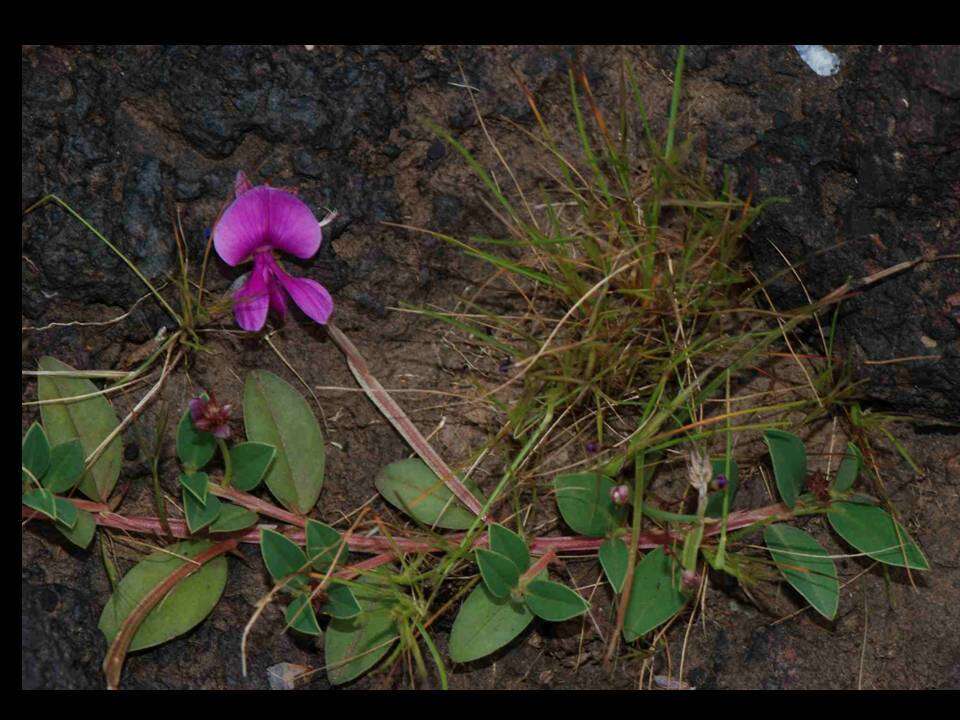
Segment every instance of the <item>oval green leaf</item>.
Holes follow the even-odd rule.
[[[325,635],[324,648],[328,680],[335,685],[345,684],[358,677],[374,666],[388,651],[399,636],[390,604],[376,589],[379,573],[374,572],[364,577],[354,589],[354,595],[361,608],[361,614],[349,619],[332,618]]]
[[[848,443],[846,452],[843,459],[840,464],[836,475],[832,484],[832,491],[839,493],[843,493],[850,490],[861,471],[863,459],[860,451],[858,447],[852,443]]]
[[[54,500],[56,508],[56,522],[69,530],[74,529],[78,519],[78,510],[74,504],[68,499],[58,497]]]
[[[527,585],[524,595],[524,599],[529,609],[540,618],[553,622],[561,622],[583,614],[589,609],[589,603],[571,588],[556,582],[541,580],[534,580]]]
[[[438,476],[420,458],[410,458],[392,463],[381,470],[375,481],[377,489],[387,502],[422,524],[446,529],[459,530],[469,529],[477,517],[458,500]],[[482,504],[486,502],[472,480],[468,478],[463,484]]]
[[[205,504],[208,496],[209,478],[207,474],[203,472],[193,472],[189,473],[181,473],[179,477],[179,481],[183,488],[189,492],[201,505]]]
[[[22,441],[21,458],[21,463],[34,477],[39,482],[46,472],[50,463],[50,445],[43,428],[35,421],[28,430]],[[22,473],[23,482],[32,482],[26,474]]]
[[[258,515],[249,509],[230,504],[222,504],[220,512],[216,520],[210,526],[209,531],[212,533],[221,533],[234,532],[249,528],[256,524],[258,520]]]
[[[320,572],[325,572],[339,555],[338,563],[342,565],[346,563],[348,551],[345,547],[341,552],[342,537],[339,532],[327,525],[316,520],[308,519],[306,525],[306,541],[307,555],[316,570]]]
[[[214,522],[218,518],[222,508],[220,500],[214,494],[208,494],[205,502],[201,503],[190,491],[184,488],[182,494],[185,518],[190,532],[195,533]]]
[[[509,596],[513,588],[517,587],[519,580],[519,575],[517,567],[511,559],[499,553],[480,548],[475,551],[477,563],[484,582],[492,595],[497,598],[504,598]]]
[[[520,535],[499,524],[493,523],[488,526],[489,540],[489,546],[491,550],[507,557],[513,562],[520,574],[529,569],[530,561],[529,551],[526,543]]]
[[[155,646],[185,633],[201,622],[211,612],[221,596],[227,580],[227,562],[225,557],[218,556],[191,575],[178,583],[173,589],[145,618],[132,640],[129,650],[134,651]],[[165,551],[151,554],[131,569],[122,579],[101,614],[99,628],[105,635],[108,645],[112,642],[122,623],[143,597],[188,560],[182,558],[193,558],[213,545],[208,541],[186,541],[169,546]]]
[[[468,662],[487,656],[508,644],[522,632],[534,618],[534,614],[525,604],[510,597],[499,599],[493,596],[484,584],[480,584],[471,593],[464,602],[454,622],[449,639],[449,651],[451,659],[455,662]]]
[[[83,446],[84,458],[88,457],[119,424],[116,413],[102,394],[82,400],[41,405],[41,415],[48,439],[54,446],[78,438]],[[119,477],[122,463],[122,438],[118,435],[84,474],[79,482],[79,490],[90,499],[99,502],[105,502],[114,488]],[[94,393],[99,391],[93,383],[84,378],[42,375],[38,380],[38,396],[40,400],[55,400]],[[69,366],[52,357],[46,356],[39,360],[39,369],[46,371],[76,371]]]
[[[310,592],[301,592],[294,596],[288,605],[285,612],[285,621],[287,626],[307,635],[318,636],[322,634],[315,612],[310,601]]]
[[[50,463],[42,482],[43,486],[55,493],[65,493],[74,487],[79,480],[83,472],[84,461],[83,446],[77,439],[54,446],[50,452]]]
[[[258,486],[276,455],[276,449],[272,446],[265,443],[255,442],[244,442],[236,445],[229,450],[232,469],[231,486],[240,491],[249,492]]]
[[[764,532],[764,541],[774,561],[787,582],[803,596],[821,615],[831,620],[836,616],[839,598],[839,585],[834,561],[816,540],[805,532],[786,524],[779,523],[768,526]]]
[[[55,520],[57,519],[57,508],[55,496],[49,491],[43,488],[38,488],[29,491],[22,496],[22,503],[28,507],[41,513]]]
[[[620,538],[609,538],[600,546],[598,556],[603,570],[615,593],[619,594],[622,590],[626,575],[629,551],[627,546]]]
[[[556,496],[560,513],[566,523],[578,534],[595,537],[605,536],[621,525],[626,514],[626,507],[614,505],[610,497],[610,490],[615,486],[610,479],[597,473],[580,473],[558,476],[555,481]]]
[[[668,620],[683,608],[687,599],[680,590],[680,569],[666,554],[661,546],[646,555],[635,569],[623,630],[624,639],[630,642],[652,630]]]
[[[307,560],[304,551],[289,539],[276,531],[264,528],[261,532],[261,552],[266,567],[274,581],[278,582],[289,576],[299,572],[305,567]],[[285,587],[294,590],[302,588],[306,583],[306,578],[298,575],[290,580]]]
[[[320,611],[334,618],[346,620],[358,616],[362,610],[351,589],[347,586],[341,583],[331,583],[327,590],[327,600]]]
[[[764,439],[768,447],[772,462],[777,488],[784,503],[791,508],[795,506],[797,498],[803,488],[807,472],[807,461],[805,449],[802,440],[794,434],[783,431],[771,429],[764,432]]]
[[[71,528],[59,522],[54,524],[57,530],[67,538],[72,543],[83,549],[88,547],[94,536],[96,529],[96,523],[91,513],[81,510],[77,510],[77,516],[74,526]]]
[[[841,537],[852,546],[875,560],[891,565],[921,570],[929,570],[929,565],[922,552],[899,523],[888,513],[878,506],[848,502],[836,502],[831,505],[827,515],[832,526]]]
[[[188,472],[194,472],[203,468],[213,457],[216,451],[216,439],[212,433],[198,429],[193,422],[189,408],[182,416],[177,428],[176,449],[180,461]]]
[[[265,481],[272,494],[288,509],[305,515],[316,503],[323,485],[325,461],[324,440],[317,420],[306,401],[291,385],[272,373],[258,369],[247,376],[244,391],[244,420],[247,437],[253,441],[265,443],[276,448],[276,456],[266,473]]]

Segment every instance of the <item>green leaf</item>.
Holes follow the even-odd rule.
[[[529,550],[523,538],[502,525],[494,523],[488,526],[489,540],[489,546],[491,550],[507,557],[512,561],[521,575],[529,568],[530,562]]]
[[[278,532],[264,528],[261,532],[261,550],[265,565],[272,578],[278,582],[289,576],[299,572],[304,568],[307,562],[306,556],[300,547]],[[287,583],[286,587],[292,590],[299,590],[307,584],[306,578],[301,575],[296,575]]]
[[[461,530],[469,529],[477,517],[458,500],[438,476],[420,458],[410,458],[392,463],[381,470],[375,481],[378,491],[389,503],[422,524],[446,529]],[[482,504],[486,502],[472,479],[467,479],[463,484]]]
[[[615,593],[619,594],[622,590],[626,575],[629,551],[627,546],[620,538],[609,538],[600,546],[598,555],[602,567]]]
[[[732,507],[738,488],[738,465],[734,459],[730,457],[729,473],[726,472],[726,459],[713,460],[712,465],[714,479],[719,475],[725,475],[727,479],[727,488],[708,493],[708,501],[706,511],[706,517],[722,517],[725,492],[729,495],[728,509]]]
[[[288,509],[305,515],[317,502],[324,480],[325,455],[324,442],[319,424],[306,401],[293,387],[272,373],[258,369],[247,376],[244,392],[244,419],[247,437],[251,440],[268,444],[276,448],[276,456],[266,473],[265,481],[272,494]]]
[[[202,505],[206,503],[208,495],[208,475],[203,472],[193,472],[188,474],[180,473],[179,480],[180,484]]]
[[[276,449],[272,446],[265,443],[255,442],[244,442],[236,445],[229,450],[232,470],[231,486],[243,492],[249,492],[257,487],[263,478],[268,468],[276,456]]]
[[[22,466],[29,470],[38,483],[47,471],[50,461],[50,446],[44,430],[38,423],[34,422],[28,430],[22,441],[21,460]],[[33,484],[29,477],[22,472],[22,480]]]
[[[315,612],[310,601],[310,594],[308,590],[295,595],[288,605],[285,612],[285,619],[287,626],[308,635],[318,636],[322,634]]]
[[[807,472],[807,461],[805,449],[802,440],[797,436],[787,432],[778,430],[767,430],[764,434],[764,439],[768,447],[770,454],[777,486],[783,502],[790,508],[794,508],[798,496],[803,487]]]
[[[652,630],[673,617],[686,604],[686,598],[679,589],[680,577],[680,569],[666,554],[661,546],[644,556],[635,569],[623,630],[625,641],[630,642]]]
[[[209,531],[212,533],[224,533],[233,532],[250,528],[258,522],[258,515],[254,512],[248,509],[231,504],[221,504],[221,510],[216,520],[210,526]]]
[[[349,587],[341,583],[331,583],[327,590],[327,600],[320,611],[335,618],[346,620],[358,616],[362,610],[353,593]]]
[[[339,550],[342,540],[340,533],[331,527],[316,520],[308,519],[306,525],[306,539],[307,555],[316,570],[320,572],[325,572],[337,557],[337,553],[340,552],[338,563],[343,565],[347,558],[347,549]]]
[[[181,463],[190,473],[203,468],[214,456],[216,449],[216,439],[212,433],[198,429],[194,424],[189,409],[182,416],[177,429],[176,444],[176,451]]]
[[[607,477],[594,473],[580,473],[568,475],[558,476],[555,481],[557,501],[560,513],[566,523],[578,534],[596,537],[603,537],[622,524],[626,511],[626,507],[614,505],[610,497],[610,491],[614,486],[613,482]]]
[[[832,620],[837,612],[839,596],[839,585],[834,561],[815,539],[803,531],[786,524],[779,523],[768,526],[764,532],[764,540],[771,555],[787,582],[803,596],[821,615]]]
[[[54,527],[72,543],[84,549],[88,547],[94,536],[96,529],[96,523],[91,513],[81,510],[77,510],[77,517],[75,523],[71,529],[59,522],[54,523]]]
[[[37,488],[22,495],[22,503],[32,509],[42,513],[55,520],[57,519],[57,512],[56,499],[50,491],[42,488]]]
[[[524,603],[509,597],[499,599],[492,595],[485,585],[481,584],[474,589],[464,602],[454,622],[449,639],[449,655],[454,662],[469,662],[486,656],[507,645],[525,629],[535,616]]]
[[[84,460],[83,448],[81,442],[77,439],[54,446],[50,452],[50,463],[42,482],[43,486],[55,493],[64,493],[73,488],[80,479],[83,472]]]
[[[589,609],[589,604],[577,593],[572,589],[562,584],[550,581],[536,580],[529,583],[525,590],[524,599],[529,609],[537,616],[552,622],[561,622],[583,614]]]
[[[212,494],[208,494],[206,502],[202,503],[188,490],[184,489],[182,495],[186,522],[191,533],[195,533],[214,522],[219,516],[222,506],[218,498]]]
[[[328,680],[335,685],[344,684],[358,677],[374,666],[388,651],[399,636],[390,601],[377,591],[377,584],[383,582],[381,573],[374,572],[364,576],[359,582],[354,594],[361,608],[361,614],[349,619],[333,618],[328,626],[324,643],[324,649]]]
[[[842,493],[850,490],[861,471],[863,459],[859,449],[854,443],[848,443],[847,450],[843,459],[841,462],[836,475],[832,484],[832,491]]]
[[[509,596],[512,589],[518,586],[519,576],[517,567],[511,559],[499,553],[484,549],[478,548],[475,552],[477,562],[484,582],[494,597],[501,598]]]
[[[899,523],[888,513],[878,506],[846,502],[836,502],[831,505],[827,515],[832,526],[841,537],[852,546],[875,560],[891,565],[921,570],[929,570],[929,565],[922,552]]]
[[[211,612],[221,596],[227,580],[227,562],[225,557],[219,556],[206,563],[192,575],[180,581],[146,617],[133,638],[129,650],[135,651],[155,646],[185,633],[201,622]],[[189,560],[211,547],[213,543],[206,541],[187,541],[168,546],[166,550],[153,553],[132,568],[122,579],[101,613],[99,627],[105,636],[108,644],[112,642],[122,623],[143,597]]]
[[[119,421],[113,409],[102,394],[82,400],[41,405],[41,413],[44,427],[50,442],[55,446],[76,438],[81,441],[86,459],[118,425]],[[99,502],[105,502],[114,488],[119,477],[122,463],[122,439],[118,435],[84,474],[79,483],[79,490],[90,499]],[[40,400],[51,400],[79,396],[99,391],[92,382],[84,378],[45,375],[38,378],[38,396]],[[39,360],[39,369],[46,371],[75,371],[71,367],[48,355]]]
[[[54,501],[56,508],[56,519],[57,523],[62,525],[69,530],[74,529],[78,519],[78,509],[69,499],[56,497]]]

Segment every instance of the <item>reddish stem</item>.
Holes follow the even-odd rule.
[[[551,547],[532,565],[528,569],[521,577],[521,584],[537,576],[543,570],[556,558],[556,549]]]
[[[209,491],[218,496],[226,498],[237,504],[263,515],[277,519],[302,528],[306,525],[305,518],[280,508],[253,495],[238,490],[213,483],[208,483]]]
[[[402,553],[441,552],[464,539],[464,532],[443,536],[444,544],[439,544],[437,538],[394,537],[396,538],[351,536],[347,539],[351,551],[393,555],[397,549]],[[70,500],[79,508],[92,512],[97,525],[133,532],[162,536],[166,534],[159,519],[154,517],[126,517],[111,512],[105,505],[82,500]],[[530,543],[530,552],[535,555],[544,555],[552,551],[556,553],[596,553],[605,538],[590,538],[579,536],[534,537]],[[733,531],[770,518],[789,518],[792,511],[781,503],[751,510],[732,513],[728,516],[727,529]],[[671,545],[684,539],[680,534],[657,530],[640,534],[638,548],[645,549]],[[220,535],[246,543],[260,543],[260,530],[255,529]],[[183,520],[170,518],[169,524],[172,535],[178,538],[193,537]],[[305,531],[300,527],[283,533],[291,540],[300,544],[305,544]],[[23,506],[22,515],[23,519],[49,518]],[[720,534],[720,523],[712,523],[705,528],[704,536]],[[483,547],[487,541],[487,534],[481,534],[471,547]]]

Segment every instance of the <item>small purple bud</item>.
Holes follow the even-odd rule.
[[[587,453],[591,454],[595,454],[599,451],[600,447],[598,442],[594,441],[590,441],[586,443],[585,449]]]
[[[630,490],[628,485],[624,484],[611,488],[610,493],[610,498],[615,505],[622,506],[628,502],[630,495]]]
[[[726,488],[728,483],[726,476],[722,474],[718,474],[714,479],[714,482],[718,490],[722,490]]]
[[[498,369],[501,374],[505,374],[509,371],[510,367],[513,363],[512,357],[506,356],[500,363]]]
[[[209,238],[211,234],[211,229],[209,228],[205,228],[203,232],[204,239],[209,239]]]

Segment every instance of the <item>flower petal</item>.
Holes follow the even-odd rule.
[[[282,286],[272,276],[268,282],[269,300],[270,306],[282,319],[286,317],[287,311],[286,294]]]
[[[228,265],[235,266],[246,261],[257,248],[268,244],[268,231],[269,209],[266,187],[259,187],[248,191],[239,197],[227,208],[214,228],[214,245],[218,254]]]
[[[246,331],[258,331],[264,326],[269,306],[269,293],[270,273],[268,264],[262,261],[263,255],[257,255],[254,268],[248,280],[234,295],[234,311],[238,325]]]
[[[289,275],[278,267],[274,269],[274,273],[293,300],[308,317],[321,324],[326,324],[333,310],[333,301],[329,293],[319,282],[306,278],[296,278]]]
[[[190,399],[189,404],[189,408],[193,422],[196,424],[200,419],[202,417],[207,405],[208,401],[201,397]]]
[[[246,261],[259,248],[271,247],[304,259],[312,257],[319,248],[322,238],[322,231],[318,222],[308,207],[296,197],[284,191],[266,186],[259,186],[242,193],[225,211],[214,229],[214,245],[219,255],[227,264],[234,266]]]
[[[322,231],[319,223],[307,205],[294,195],[279,189],[266,187],[269,216],[268,228],[269,244],[276,249],[303,259],[311,258],[319,249],[322,239]]]
[[[216,437],[220,439],[229,439],[232,433],[231,429],[229,425],[225,423],[219,426],[212,431],[212,434]]]

